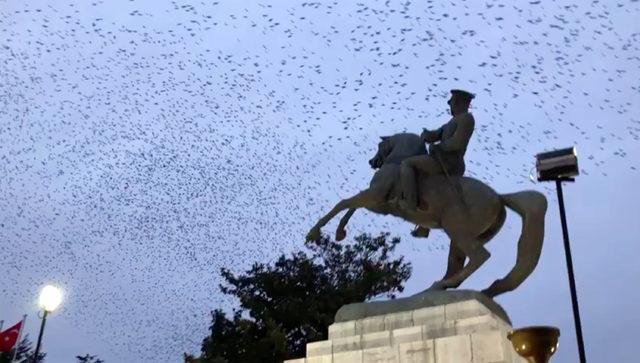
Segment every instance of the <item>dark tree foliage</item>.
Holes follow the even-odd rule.
[[[76,356],[77,362],[78,363],[105,363],[105,361],[100,359],[96,356],[88,354],[87,354],[83,356]]]
[[[220,271],[227,284],[219,286],[223,293],[237,297],[241,307],[229,318],[220,310],[213,311],[210,335],[205,338],[202,345],[202,356],[198,359],[185,356],[185,361],[208,363],[232,363],[275,362],[304,356],[307,342],[327,339],[327,327],[332,323],[336,311],[344,304],[364,301],[380,295],[394,298],[396,293],[403,291],[403,283],[410,277],[411,267],[402,257],[394,259],[391,255],[400,240],[386,233],[375,237],[365,234],[355,237],[355,242],[351,244],[336,243],[325,235],[318,243],[306,243],[309,253],[297,252],[289,256],[282,255],[274,264],[255,263],[245,274],[236,275],[226,268]]]
[[[29,340],[28,333],[20,342],[17,347],[18,350],[16,356],[15,363],[40,363],[44,362],[46,354],[41,352],[38,355],[38,359],[34,362],[34,348],[32,347],[33,343]],[[15,348],[8,352],[0,352],[0,363],[11,363],[11,359],[14,353]]]

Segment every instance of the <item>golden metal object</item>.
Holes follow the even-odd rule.
[[[552,355],[556,352],[558,345],[558,341],[560,334],[559,328],[547,326],[533,326],[513,330],[508,333],[507,337],[511,342],[516,352],[521,356],[528,360],[529,363],[547,363]]]

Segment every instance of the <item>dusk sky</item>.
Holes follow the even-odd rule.
[[[640,335],[639,293],[640,177],[640,3],[636,0],[604,1],[318,1],[314,2],[221,0],[216,2],[132,1],[0,1],[0,319],[8,326],[28,313],[26,331],[34,342],[39,328],[37,294],[47,282],[63,287],[65,300],[48,321],[43,343],[47,363],[72,362],[75,355],[93,353],[108,362],[181,362],[183,352],[198,353],[215,307],[230,312],[238,303],[218,291],[220,267],[242,272],[255,262],[269,262],[281,254],[303,249],[306,231],[339,200],[366,188],[373,173],[367,162],[374,155],[379,136],[437,127],[448,120],[447,98],[452,87],[477,93],[471,108],[477,125],[467,153],[467,172],[502,193],[531,189],[543,192],[549,200],[544,249],[537,269],[519,289],[497,298],[516,326],[553,325],[561,329],[560,347],[552,362],[578,362],[561,230],[554,185],[533,183],[535,153],[576,145],[582,175],[564,188],[587,355],[589,362],[636,362],[635,339]],[[413,273],[402,296],[418,293],[444,274],[449,240],[438,230],[427,240],[410,237],[410,223],[358,210],[347,228],[349,234],[388,232],[403,239],[398,251],[412,263]],[[493,257],[461,287],[481,290],[513,267],[520,226],[519,217],[509,211],[503,230],[487,246]],[[337,219],[324,230],[334,232]]]

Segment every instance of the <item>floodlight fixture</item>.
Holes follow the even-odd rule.
[[[538,181],[569,180],[578,175],[579,175],[579,171],[576,148],[574,147],[540,153],[536,155],[536,165]]]

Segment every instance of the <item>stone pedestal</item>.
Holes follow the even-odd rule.
[[[523,363],[527,361],[517,356],[506,336],[511,327],[509,323],[489,308],[486,303],[474,299],[411,310],[391,313],[334,323],[329,328],[329,340],[307,343],[307,358],[284,361],[287,363]]]

